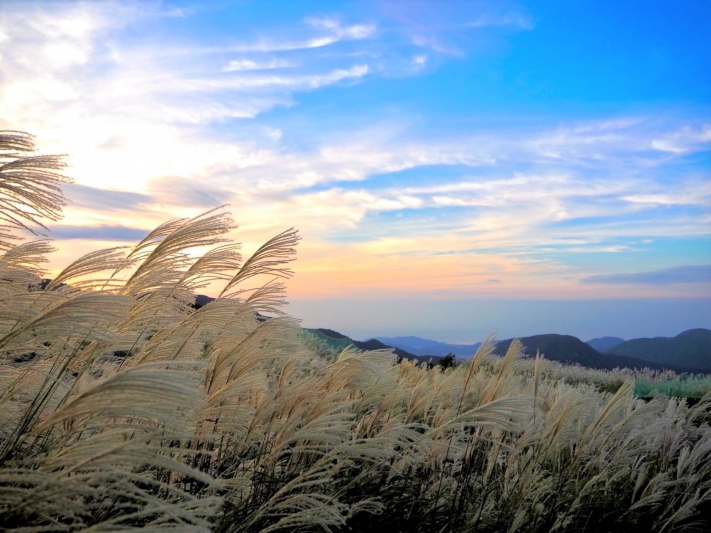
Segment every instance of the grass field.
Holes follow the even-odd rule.
[[[635,397],[635,377],[629,373],[592,371],[521,358],[521,343],[513,342],[504,358],[491,357],[493,339],[488,339],[473,359],[453,369],[425,368],[382,351],[334,350],[304,337],[296,321],[282,313],[283,289],[278,279],[288,277],[299,235],[291,229],[277,236],[244,261],[228,237],[234,223],[219,209],[194,218],[166,222],[133,248],[101,250],[78,259],[42,290],[36,290],[50,246],[45,240],[16,243],[3,237],[0,277],[0,528],[10,531],[217,531],[221,532],[322,531],[629,531],[708,531],[711,472],[710,396],[694,404],[660,395],[646,402]],[[31,137],[7,132],[0,136],[0,202],[9,232],[61,212],[59,160],[18,156],[32,148]],[[215,280],[223,283],[222,297],[196,311],[190,306],[196,291]],[[259,321],[257,313],[274,317]]]

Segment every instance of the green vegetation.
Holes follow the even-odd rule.
[[[699,399],[711,393],[711,377],[705,376],[681,376],[672,380],[658,381],[640,378],[635,381],[635,393],[638,397],[647,398],[659,394],[678,398]]]
[[[703,530],[711,496],[711,397],[694,405],[661,396],[645,401],[636,399],[631,374],[567,367],[540,359],[523,359],[521,342],[511,342],[503,358],[493,357],[492,339],[486,340],[473,359],[448,370],[401,362],[389,351],[326,350],[280,310],[284,294],[277,278],[288,277],[298,238],[293,230],[276,236],[244,262],[227,236],[234,224],[221,210],[163,224],[133,248],[101,250],[78,259],[42,290],[27,290],[37,287],[50,246],[45,240],[13,245],[7,235],[61,209],[54,159],[22,157],[32,146],[31,138],[19,133],[0,134],[0,210],[7,226],[0,272],[0,529],[14,531],[216,531],[220,532],[325,531],[533,531]],[[221,297],[197,310],[191,307],[196,290],[215,280],[223,282]]]
[[[305,331],[311,334],[318,340],[323,342],[332,350],[339,353],[345,349],[354,347],[354,346],[350,339],[346,337],[339,337],[337,338],[327,335],[318,329],[305,329]]]

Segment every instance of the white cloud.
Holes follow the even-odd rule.
[[[645,204],[653,206],[690,206],[694,205],[707,207],[711,206],[711,181],[705,180],[692,179],[677,182],[671,191],[668,187],[663,187],[658,185],[646,188],[645,192],[638,192],[620,197],[623,200],[635,204]]]
[[[666,134],[659,138],[656,138],[651,141],[651,147],[657,150],[681,155],[698,149],[705,144],[711,143],[711,124],[706,124],[695,128],[687,126],[678,131]]]
[[[305,22],[311,26],[325,31],[325,35],[302,39],[286,40],[274,40],[266,39],[253,43],[240,44],[230,47],[231,50],[245,52],[281,52],[322,48],[334,44],[345,41],[366,39],[374,35],[376,31],[376,25],[362,24],[342,26],[339,20],[330,18],[306,18]]]
[[[453,45],[445,44],[442,39],[435,35],[414,34],[412,38],[412,43],[417,46],[430,49],[436,52],[447,55],[456,56],[460,56],[464,55],[463,51],[459,48]]]
[[[343,27],[337,18],[321,17],[307,17],[305,20],[306,23],[314,27],[329,30],[338,39],[365,39],[374,35],[376,30],[376,26],[372,24],[362,24],[347,26]]]
[[[253,70],[266,70],[280,68],[286,68],[296,66],[292,63],[285,60],[273,59],[261,62],[248,59],[231,60],[222,70],[224,72],[252,71]]]

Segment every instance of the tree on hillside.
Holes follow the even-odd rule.
[[[452,368],[457,366],[456,357],[455,353],[450,352],[440,360],[439,364],[443,369]]]

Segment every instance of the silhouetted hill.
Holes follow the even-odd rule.
[[[604,353],[609,351],[613,347],[625,342],[626,340],[618,337],[606,336],[605,337],[595,338],[585,342],[599,352]]]
[[[663,364],[647,361],[632,357],[613,354],[604,354],[599,352],[579,339],[570,335],[547,334],[520,338],[527,356],[534,356],[538,350],[548,359],[567,364],[578,364],[585,367],[610,370],[618,367],[623,368],[648,368],[658,370],[669,369],[678,372],[695,371],[678,365]],[[494,353],[498,355],[504,355],[508,349],[513,339],[497,342]]]
[[[608,353],[613,354],[633,357],[660,364],[671,364],[684,367],[695,368],[711,371],[711,330],[699,328],[685,331],[674,337],[662,337],[633,339],[620,344],[610,349]]]
[[[470,345],[446,343],[414,336],[399,336],[397,337],[377,337],[378,340],[384,343],[407,351],[413,354],[425,356],[445,356],[451,352],[459,358],[467,358],[471,357],[475,354],[481,343],[477,343]]]
[[[215,300],[215,298],[200,294],[195,296],[197,297],[196,298],[194,306],[196,309],[200,309],[202,307]]]

